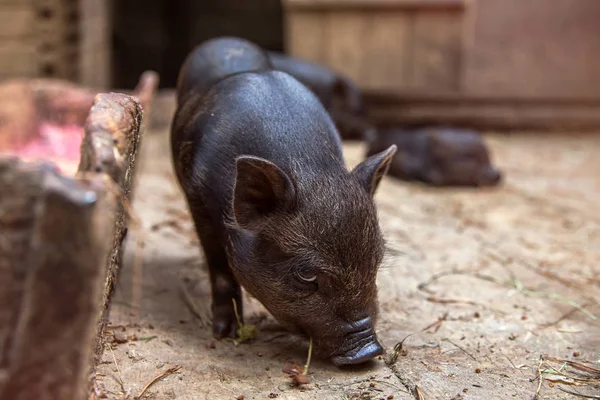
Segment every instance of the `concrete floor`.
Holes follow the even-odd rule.
[[[143,142],[134,207],[143,229],[130,229],[121,279],[113,300],[106,349],[96,377],[96,393],[111,398],[135,398],[153,378],[178,365],[182,368],[151,385],[143,394],[143,399],[392,399],[484,399],[534,399],[575,399],[564,391],[600,395],[600,386],[593,386],[592,375],[578,375],[578,369],[560,362],[540,361],[541,355],[574,361],[600,370],[600,143],[600,135],[570,136],[557,134],[539,135],[487,136],[496,163],[507,177],[503,186],[486,190],[438,190],[385,178],[376,197],[384,230],[392,246],[401,252],[389,257],[379,276],[381,315],[377,333],[388,351],[408,335],[396,363],[388,366],[383,358],[360,368],[342,370],[316,358],[311,364],[312,382],[303,389],[292,388],[281,369],[293,363],[304,364],[308,343],[284,332],[256,301],[248,299],[245,318],[260,329],[256,341],[235,346],[231,341],[214,342],[209,325],[209,288],[203,260],[182,195],[172,173],[166,130],[147,134]],[[360,161],[364,148],[357,143],[345,146],[349,166]],[[200,319],[190,310],[192,301]],[[121,344],[111,343],[113,333]]]

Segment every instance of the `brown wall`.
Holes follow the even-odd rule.
[[[596,0],[310,0],[284,0],[286,7],[287,49],[294,55],[324,64],[344,72],[358,81],[366,90],[405,92],[420,94],[450,94],[475,97],[510,98],[600,98],[600,23],[600,1]]]
[[[524,98],[530,97],[589,98],[600,98],[600,0],[476,0],[467,13],[465,24],[468,28],[465,35],[466,49],[464,62],[463,92],[479,96],[500,96]]]
[[[78,79],[78,67],[77,63],[78,53],[78,26],[77,22],[78,14],[77,0],[1,0],[0,5],[0,79],[41,76],[74,79]]]

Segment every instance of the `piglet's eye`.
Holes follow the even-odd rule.
[[[304,282],[311,283],[316,281],[317,277],[317,275],[312,275],[306,276],[301,272],[297,272],[297,275],[300,280]]]

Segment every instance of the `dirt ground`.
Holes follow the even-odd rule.
[[[576,399],[565,391],[600,396],[600,375],[590,368],[600,369],[600,156],[600,135],[529,134],[525,135],[486,135],[496,163],[503,171],[506,179],[501,187],[484,190],[440,190],[386,178],[376,196],[383,228],[396,252],[388,258],[379,275],[381,317],[377,329],[381,342],[390,354],[396,344],[406,338],[394,364],[387,356],[361,367],[340,370],[324,360],[313,359],[310,367],[312,382],[301,389],[292,387],[282,367],[306,362],[307,340],[287,334],[256,300],[247,299],[246,320],[260,329],[256,341],[249,343],[216,342],[211,338],[207,273],[183,198],[172,173],[166,129],[146,134],[143,143],[134,206],[143,228],[130,228],[121,280],[113,298],[106,348],[96,376],[96,397],[129,398],[160,399],[512,399]],[[347,164],[354,165],[363,157],[362,144],[346,144]]]

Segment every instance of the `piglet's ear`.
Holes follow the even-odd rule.
[[[251,230],[259,229],[269,217],[278,212],[284,211],[290,208],[296,199],[295,187],[287,174],[271,162],[261,158],[252,156],[241,156],[236,159],[236,170],[237,174],[233,194],[233,209],[235,220],[240,227]]]
[[[389,169],[392,160],[397,150],[397,145],[391,145],[390,147],[383,151],[369,157],[353,169],[352,173],[359,181],[372,197],[375,193],[377,188],[383,177]]]

